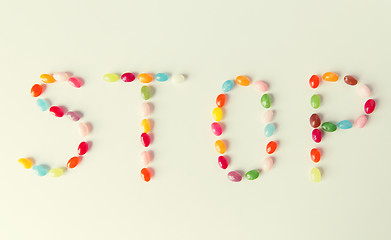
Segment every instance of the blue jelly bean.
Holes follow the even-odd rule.
[[[275,125],[271,123],[270,123],[266,125],[264,131],[264,133],[266,137],[270,137],[274,134],[275,130]]]
[[[37,102],[37,105],[42,109],[40,110],[45,111],[49,109],[50,107],[50,105],[48,101],[41,99],[37,99],[36,104]]]
[[[230,80],[228,80],[224,82],[222,86],[222,88],[223,92],[229,92],[234,86],[234,81]]]
[[[169,79],[169,75],[165,73],[158,73],[155,75],[155,79],[160,82],[164,82],[168,80]]]
[[[49,172],[50,168],[48,166],[44,165],[36,165],[31,168],[34,170],[35,170],[38,176],[44,176]]]
[[[342,120],[344,121],[341,121],[337,124],[338,128],[343,129],[349,129],[353,127],[353,125],[351,121],[347,120]]]

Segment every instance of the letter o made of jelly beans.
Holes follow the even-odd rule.
[[[82,79],[78,77],[71,76],[71,74],[64,72],[57,72],[52,75],[50,74],[43,74],[40,76],[41,82],[32,86],[30,93],[32,97],[37,98],[36,103],[39,108],[43,111],[47,111],[57,118],[61,118],[66,115],[71,120],[77,123],[80,134],[83,139],[78,146],[76,154],[69,158],[66,166],[52,168],[45,164],[36,164],[33,159],[25,157],[18,160],[20,165],[27,169],[33,169],[38,176],[42,176],[49,175],[53,177],[60,177],[65,173],[67,169],[75,168],[80,163],[81,159],[88,151],[90,143],[86,139],[91,130],[91,124],[87,122],[78,121],[82,118],[78,112],[70,111],[67,112],[64,107],[51,105],[49,101],[41,97],[48,87],[47,85],[59,82],[68,82],[72,86],[79,89],[84,83]]]
[[[315,143],[318,144],[322,141],[322,136],[323,134],[337,131],[337,129],[344,130],[350,129],[354,126],[358,128],[363,128],[366,124],[368,117],[374,110],[376,106],[375,100],[371,98],[371,92],[368,86],[359,83],[357,79],[349,74],[344,77],[344,82],[348,85],[357,88],[360,95],[365,99],[364,110],[364,114],[356,118],[355,122],[348,120],[343,120],[338,122],[326,121],[322,121],[320,117],[317,113],[314,113],[310,116],[309,121],[312,128],[312,138]],[[337,83],[340,77],[334,72],[328,72],[322,75],[322,80],[327,83]],[[315,164],[319,164],[321,157],[321,151],[318,146],[310,150],[310,158]],[[311,180],[316,183],[321,181],[322,176],[321,170],[317,167],[314,167],[310,173]],[[320,86],[321,80],[318,75],[312,75],[309,80],[309,84],[312,89],[316,89]],[[317,109],[321,106],[321,99],[318,94],[314,94],[311,98],[311,104],[312,108]]]
[[[235,85],[246,87],[251,85],[251,80],[245,76],[239,76],[234,80],[228,80],[223,83],[222,88],[223,93],[219,94],[216,99],[216,106],[212,112],[213,119],[216,121],[211,124],[212,132],[216,138],[215,143],[215,149],[219,155],[217,159],[218,165],[224,170],[229,167],[229,163],[227,159],[227,149],[225,140],[221,138],[223,135],[223,129],[221,125],[223,118],[223,108],[226,104],[226,99],[229,92],[233,89]],[[270,108],[272,103],[271,96],[267,93],[268,89],[268,85],[262,81],[257,81],[253,83],[255,89],[263,94],[260,99],[260,104],[267,110],[264,114],[263,120],[265,124],[264,133],[267,138],[272,137],[275,131],[275,126],[272,122],[274,113]],[[254,180],[258,178],[261,170],[266,171],[270,170],[273,166],[275,160],[271,157],[276,151],[278,145],[276,141],[269,141],[265,149],[268,156],[263,161],[262,167],[259,169],[255,169],[247,171],[244,176],[249,180]],[[233,170],[228,172],[227,176],[230,181],[235,182],[240,182],[243,178],[242,174],[238,171]]]

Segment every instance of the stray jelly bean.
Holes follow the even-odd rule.
[[[43,111],[47,111],[50,107],[50,106],[49,102],[43,99],[37,99],[36,104],[37,102],[37,104],[41,109]]]
[[[221,125],[219,123],[215,122],[211,124],[211,128],[214,135],[219,136],[221,135],[223,131]]]
[[[63,175],[66,169],[59,167],[61,168],[54,168],[49,171],[49,175],[52,177],[56,177],[55,178],[59,177]]]
[[[142,73],[138,75],[138,80],[142,83],[149,83],[153,80],[153,76],[150,74],[146,73]]]
[[[362,128],[366,125],[367,121],[367,116],[363,115],[361,116],[360,116],[356,119],[355,124],[355,126],[359,127],[357,128]]]
[[[272,154],[276,151],[277,147],[277,143],[275,141],[271,141],[267,144],[266,149],[267,154]]]
[[[43,176],[47,175],[50,169],[48,166],[44,165],[36,165],[31,168],[35,171],[36,171],[37,175],[39,176]]]
[[[375,100],[371,99],[370,99],[365,103],[364,110],[365,108],[365,113],[368,114],[374,113],[372,112],[375,110],[376,104]]]
[[[149,169],[145,168],[143,168],[140,173],[140,175],[143,181],[148,182],[151,180],[151,171],[150,173]]]
[[[322,78],[324,81],[333,82],[337,82],[339,77],[338,76],[336,73],[332,72],[328,72],[324,74]]]
[[[314,128],[318,128],[320,126],[321,122],[321,120],[318,114],[312,114],[310,118],[310,125]]]
[[[67,81],[69,77],[69,74],[65,72],[57,72],[53,74],[53,78],[57,81]]]
[[[83,84],[83,82],[80,78],[72,77],[68,79],[68,83],[72,86],[76,88],[80,88]]]
[[[148,147],[150,145],[151,141],[150,136],[146,133],[142,133],[141,136],[141,142],[144,147]]]
[[[218,122],[222,120],[223,114],[222,109],[218,107],[217,107],[213,109],[212,115],[214,119]]]
[[[30,169],[33,165],[34,164],[32,160],[27,158],[20,158],[18,161],[19,164],[26,169]]]
[[[108,73],[104,75],[103,78],[106,82],[115,82],[119,80],[119,75],[112,73]]]
[[[142,151],[140,155],[142,161],[144,165],[148,165],[152,159],[151,153],[147,151]]]
[[[252,171],[248,171],[245,175],[245,177],[249,180],[254,180],[258,178],[259,176],[259,170],[250,170]]]
[[[79,164],[80,160],[80,158],[78,157],[72,157],[72,158],[68,160],[67,165],[68,168],[74,168]]]
[[[42,74],[40,77],[42,81],[42,82],[47,83],[52,83],[56,81],[53,77],[52,75],[46,74]]]
[[[222,86],[222,91],[224,92],[228,92],[232,90],[234,86],[234,81],[230,80],[228,80],[224,82]]]
[[[80,120],[81,116],[77,113],[72,111],[70,111],[67,113],[67,117],[71,120],[76,122]]]
[[[319,108],[321,103],[321,99],[320,96],[315,94],[315,96],[314,94],[311,98],[311,106],[315,109]]]
[[[365,98],[369,98],[371,96],[371,92],[368,86],[363,84],[361,84],[358,88],[359,95]]]
[[[349,129],[353,127],[353,125],[351,121],[347,120],[342,120],[344,121],[341,121],[337,124],[338,128],[343,129]]]
[[[319,162],[321,158],[321,154],[319,150],[317,148],[313,148],[310,153],[311,159],[313,162],[317,163]]]
[[[244,86],[248,86],[250,83],[250,79],[248,77],[244,76],[240,76],[236,77],[236,83],[239,85]]]
[[[220,94],[216,99],[216,105],[221,108],[225,105],[226,99],[226,95],[224,94]]]
[[[151,129],[151,125],[149,121],[150,120],[144,119],[143,119],[141,123],[142,130],[144,133],[148,133]]]
[[[141,91],[141,95],[144,100],[148,100],[151,96],[151,88],[147,86],[142,86]]]
[[[352,76],[348,75],[347,74],[344,78],[345,83],[349,85],[353,86],[357,85],[358,81],[357,79]]]
[[[275,125],[271,123],[270,123],[266,125],[264,131],[264,133],[266,137],[270,137],[274,134],[275,130]]]
[[[266,83],[262,81],[258,81],[254,82],[254,85],[257,91],[258,90],[260,92],[266,92],[268,90],[268,86],[267,83]]]
[[[78,147],[78,154],[82,156],[82,155],[86,154],[89,148],[89,146],[87,142],[81,142]]]
[[[227,159],[223,156],[219,156],[218,158],[218,162],[219,166],[223,169],[226,169],[228,167],[228,163]]]
[[[182,74],[176,74],[172,76],[171,81],[175,84],[180,84],[184,82],[185,80],[185,76]]]
[[[133,82],[135,79],[136,78],[134,74],[129,72],[125,73],[121,75],[121,80],[124,82]]]
[[[274,112],[271,110],[269,110],[265,112],[263,116],[263,119],[264,123],[268,123],[272,121],[274,117]]]
[[[311,179],[314,183],[316,183],[320,182],[322,176],[321,175],[321,171],[317,168],[313,168],[311,171],[310,175]]]
[[[273,167],[274,163],[274,162],[273,158],[269,157],[268,157],[264,160],[262,168],[264,171],[268,171],[269,170]]]
[[[337,125],[333,123],[329,122],[326,122],[322,124],[322,129],[327,132],[333,132],[337,130]]]
[[[319,86],[320,80],[319,76],[315,75],[312,75],[309,81],[310,87],[314,89],[315,89]]]
[[[145,102],[141,104],[141,113],[143,117],[146,117],[150,115],[153,110],[153,105],[150,103]]]
[[[215,143],[215,148],[218,153],[223,154],[226,152],[226,147],[224,142],[220,140],[217,140]]]
[[[49,110],[54,116],[59,117],[63,117],[64,113],[64,110],[60,107],[56,106],[52,106],[52,108],[51,106]]]
[[[43,86],[39,84],[34,84],[32,87],[30,92],[33,97],[37,97],[41,95],[43,91]]]
[[[322,134],[320,130],[318,129],[314,129],[312,132],[312,138],[316,143],[320,143],[322,138]]]
[[[91,129],[90,124],[82,122],[81,122],[78,124],[79,128],[79,132],[82,137],[84,137],[88,136],[89,132],[90,134]]]
[[[165,73],[158,73],[155,75],[155,79],[160,82],[164,82],[168,80],[169,79],[169,75]]]
[[[242,177],[240,173],[236,171],[232,171],[228,173],[227,176],[230,181],[235,182],[240,182],[242,179]]]
[[[271,98],[269,94],[264,94],[261,98],[261,103],[263,107],[267,109],[271,107]]]

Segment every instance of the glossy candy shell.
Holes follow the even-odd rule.
[[[141,95],[144,100],[148,100],[151,96],[151,88],[147,86],[142,86],[141,91]]]
[[[144,147],[148,147],[150,145],[151,141],[150,136],[146,133],[142,133],[141,136],[141,142]]]
[[[215,148],[218,153],[223,154],[226,152],[226,146],[224,142],[220,140],[217,140],[215,143]]]
[[[271,98],[269,94],[264,94],[261,98],[261,105],[265,108],[267,109],[271,107]]]
[[[216,121],[218,122],[222,120],[223,114],[222,109],[218,107],[217,107],[213,109],[212,115],[215,120]]]
[[[353,123],[351,121],[347,120],[342,120],[344,121],[341,121],[337,124],[338,128],[346,130],[347,129],[349,129],[353,127]]]
[[[223,131],[221,125],[219,123],[215,122],[211,124],[211,128],[214,135],[219,136],[221,135]]]
[[[62,108],[57,106],[52,106],[52,108],[51,106],[49,110],[54,116],[58,117],[62,117],[64,116],[64,112]]]
[[[272,154],[276,151],[277,147],[277,143],[275,141],[271,141],[267,144],[266,149],[267,154]]]
[[[216,105],[221,108],[225,105],[226,100],[226,96],[225,94],[221,94],[217,96],[216,101]]]
[[[337,130],[337,125],[333,123],[329,122],[326,122],[322,124],[322,129],[327,132],[333,132]]]
[[[259,170],[250,170],[252,171],[248,171],[245,175],[245,177],[249,180],[254,180],[258,178],[260,173]]]
[[[319,108],[321,103],[321,99],[320,96],[315,94],[315,96],[314,94],[311,98],[311,106],[315,109]]]
[[[323,74],[322,78],[324,81],[333,82],[337,82],[339,77],[338,76],[336,73],[332,72],[328,72],[324,74]]]
[[[232,171],[228,173],[227,176],[230,181],[235,182],[240,182],[242,179],[242,177],[240,173],[236,171]]]
[[[373,113],[374,109],[375,111],[376,104],[375,100],[371,99],[369,99],[365,104],[364,109],[366,114],[370,114]]]
[[[344,78],[344,82],[349,85],[353,86],[357,85],[358,81],[357,79],[352,76],[348,75],[347,74]]]
[[[68,83],[72,86],[76,88],[80,88],[83,84],[82,80],[78,78],[74,77],[72,77],[68,79]]]
[[[270,123],[266,125],[264,131],[264,133],[266,137],[270,137],[274,134],[275,130],[275,125],[272,123]]]
[[[39,84],[34,84],[32,87],[30,92],[33,97],[37,97],[41,95],[43,91],[43,86]]]
[[[149,169],[145,168],[143,168],[140,173],[140,175],[143,181],[148,182],[151,180],[151,171],[150,173]]]
[[[121,80],[124,82],[132,82],[134,81],[136,77],[133,73],[128,72],[121,75]]]
[[[168,80],[169,79],[169,75],[165,73],[158,73],[155,75],[155,79],[160,82],[164,82]]]
[[[315,75],[312,75],[309,81],[309,84],[311,88],[315,89],[319,86],[320,80],[319,76]]]
[[[86,154],[89,148],[89,146],[87,142],[81,142],[78,147],[78,154],[82,156],[83,154],[84,156],[85,152]]]
[[[310,125],[314,128],[318,128],[321,124],[321,120],[318,114],[312,114],[310,118]]]
[[[319,162],[321,158],[321,154],[319,150],[317,148],[313,148],[310,153],[311,159],[313,162],[317,163]]]
[[[322,132],[318,129],[314,129],[312,132],[312,138],[316,143],[320,143],[322,139]]]
[[[223,169],[226,169],[228,167],[228,163],[227,159],[223,156],[219,156],[218,158],[218,162],[219,166]]]
[[[153,76],[150,74],[146,73],[142,73],[138,75],[138,80],[142,83],[149,83],[153,80]]]
[[[43,176],[47,175],[50,169],[48,166],[42,165],[36,165],[31,168],[35,171],[37,172],[35,173],[39,176]]]
[[[70,168],[74,168],[79,164],[80,160],[80,158],[78,157],[72,157],[67,163],[67,167]]]
[[[251,82],[249,78],[245,76],[239,76],[237,77],[236,78],[236,82],[237,84],[242,86],[246,86],[250,85],[250,81]]]
[[[319,169],[317,168],[313,168],[311,171],[310,175],[311,179],[314,183],[316,183],[320,182],[322,175],[321,177],[321,173]]]
[[[106,82],[115,82],[119,80],[119,75],[112,73],[108,73],[104,75],[103,78]]]
[[[52,75],[46,74],[42,74],[40,77],[42,81],[42,82],[47,83],[54,83],[56,81],[53,77]]]
[[[232,80],[228,80],[224,82],[222,86],[222,90],[223,92],[227,92],[231,91],[234,86],[234,82]]]

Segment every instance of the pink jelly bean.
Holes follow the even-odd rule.
[[[147,151],[142,151],[144,152],[141,152],[140,156],[142,161],[144,165],[148,165],[150,162],[152,158],[151,155],[151,153]]]
[[[320,130],[318,129],[314,129],[312,132],[312,138],[316,143],[320,143],[322,138],[322,134]]]
[[[121,78],[123,81],[124,82],[130,82],[134,81],[136,77],[135,76],[133,73],[128,72],[123,74],[122,74]]]
[[[150,136],[146,133],[142,133],[141,136],[141,142],[144,147],[148,147],[150,145],[151,141]]]
[[[87,142],[81,142],[78,147],[78,153],[79,155],[83,155],[87,152],[89,147]]]
[[[265,112],[263,118],[264,123],[268,123],[272,121],[274,116],[274,112],[271,110],[269,110]]]
[[[273,158],[269,157],[267,157],[264,161],[263,166],[263,170],[266,171],[270,170],[273,166],[274,164]]]
[[[78,124],[79,128],[79,131],[82,137],[86,137],[90,132],[91,128],[90,130],[90,127],[88,123],[80,123]]]
[[[228,163],[227,159],[223,156],[219,156],[218,158],[218,162],[219,166],[223,169],[226,169],[228,167]]]
[[[141,113],[143,117],[146,117],[150,115],[153,110],[153,107],[151,103],[144,102],[143,104],[142,102],[141,109]]]
[[[67,117],[73,121],[77,122],[78,121],[79,121],[81,117],[80,116],[80,115],[75,112],[70,111],[67,113]]]
[[[219,123],[215,122],[211,124],[211,128],[214,135],[219,136],[221,135],[223,131],[221,125]]]
[[[371,99],[370,99],[365,103],[364,107],[365,111],[365,113],[370,114],[375,110],[376,104],[375,100]]]
[[[358,117],[355,122],[355,124],[358,128],[362,128],[366,125],[367,121],[367,116],[363,115],[359,117]]]
[[[56,106],[52,106],[52,108],[51,106],[49,110],[54,116],[59,117],[63,117],[64,113],[63,109],[60,107]]]
[[[242,177],[240,173],[236,171],[233,171],[229,172],[227,176],[230,181],[235,182],[240,182],[242,179]]]
[[[364,97],[365,98],[369,98],[371,96],[371,92],[368,86],[364,84],[360,84],[362,85],[359,85],[358,89],[360,96]]]
[[[268,86],[265,82],[261,81],[258,81],[254,82],[254,85],[257,90],[261,92],[266,92],[268,90]]]
[[[74,77],[72,77],[68,79],[68,83],[72,86],[76,88],[80,88],[83,84],[82,80],[78,78]]]

